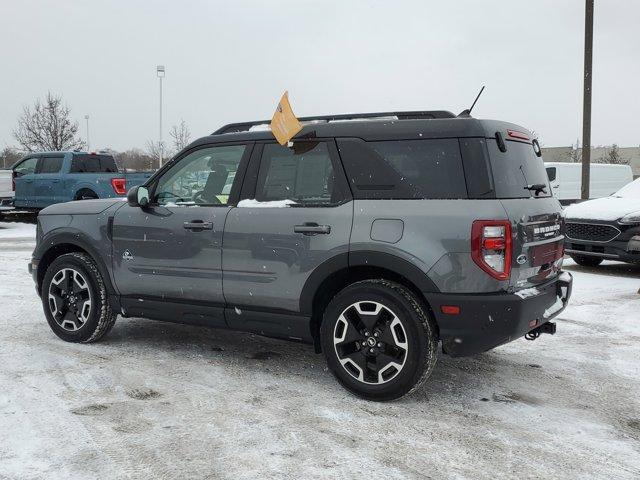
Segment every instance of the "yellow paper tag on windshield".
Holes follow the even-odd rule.
[[[302,125],[293,112],[288,97],[288,93],[286,90],[277,106],[271,121],[271,130],[280,145],[286,145],[296,134],[302,130]]]

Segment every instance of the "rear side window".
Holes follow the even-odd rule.
[[[109,155],[99,155],[79,154],[73,156],[70,173],[117,173],[118,169],[115,161],[113,157]]]
[[[487,143],[492,169],[496,198],[514,198],[547,197],[552,195],[542,157],[536,156],[532,144],[508,140],[504,142],[507,148],[506,152],[501,152],[495,139],[487,139]],[[545,193],[539,190],[537,194],[525,187],[536,184],[546,185]]]
[[[58,156],[56,157],[43,157],[40,161],[37,173],[43,173],[41,174],[52,173],[58,173],[61,171],[63,160],[63,156]]]
[[[323,142],[295,142],[293,149],[274,144],[266,144],[263,149],[258,176],[256,192],[256,200],[261,201],[294,200],[297,204],[308,205],[328,205],[337,202],[341,196],[335,187],[335,177],[330,155],[327,144]]]
[[[458,139],[404,140],[390,141],[368,142],[358,139],[338,139],[339,150],[355,199],[443,199],[468,197]]]

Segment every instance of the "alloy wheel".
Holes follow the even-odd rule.
[[[88,283],[82,274],[76,270],[71,268],[63,268],[54,275],[49,286],[48,299],[50,311],[57,324],[65,330],[73,332],[81,328],[88,320],[91,312],[92,298]]]
[[[385,383],[396,377],[403,368],[407,358],[408,348],[407,334],[402,323],[396,314],[388,307],[378,302],[368,301],[361,301],[352,304],[343,311],[339,317],[334,328],[333,340],[335,351],[339,361],[345,370],[356,379],[363,383],[377,385]]]

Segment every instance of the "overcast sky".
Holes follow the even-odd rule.
[[[158,83],[155,65],[165,64],[164,105],[165,140],[171,125],[185,119],[195,139],[228,122],[270,118],[281,93],[288,88],[295,113],[302,115],[394,110],[447,109],[457,113],[470,105],[481,84],[487,87],[473,114],[477,117],[513,121],[536,131],[545,146],[571,145],[581,136],[584,0],[352,1],[348,0],[182,1],[70,1],[2,0],[0,38],[0,147],[16,144],[11,132],[23,107],[50,91],[63,95],[85,137],[84,114],[90,115],[91,144],[95,148],[129,149],[158,138]],[[595,0],[593,144],[640,145],[640,0]]]

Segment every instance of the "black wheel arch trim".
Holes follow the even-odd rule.
[[[111,269],[108,268],[100,252],[92,245],[92,241],[86,234],[79,230],[71,229],[63,231],[55,231],[43,237],[39,242],[32,256],[40,261],[50,250],[65,244],[72,245],[84,251],[91,256],[103,278],[107,292],[110,298],[115,297],[120,293],[115,289],[111,273]],[[46,272],[41,270],[38,275],[38,291],[40,291],[42,281]]]
[[[349,254],[349,267],[364,266],[369,266],[382,268],[393,271],[407,279],[412,283],[422,292],[429,292],[431,293],[440,291],[434,282],[428,277],[427,273],[411,262],[398,256],[389,253],[372,251],[356,251]]]
[[[441,292],[427,274],[414,264],[398,256],[388,253],[373,251],[357,251],[355,252],[343,253],[333,256],[315,268],[303,287],[300,298],[300,312],[309,315],[313,314],[313,302],[319,286],[329,277],[343,269],[347,274],[350,267],[362,267],[381,268],[392,271],[405,278],[422,292],[431,293]]]

